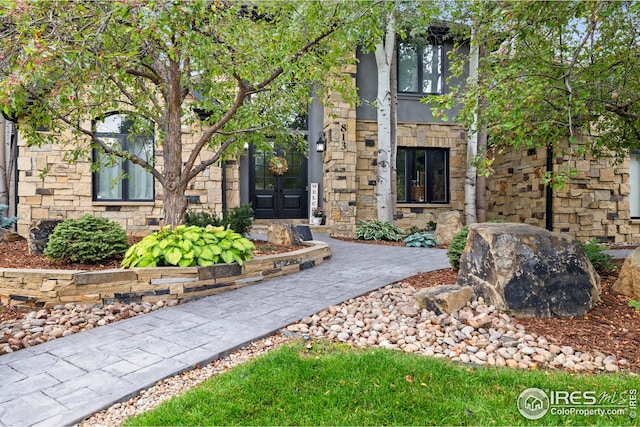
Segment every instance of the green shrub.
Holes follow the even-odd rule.
[[[368,222],[360,220],[356,230],[355,237],[360,240],[376,240],[399,241],[403,238],[403,230],[388,221],[384,222],[377,220],[373,220]]]
[[[248,235],[251,229],[254,218],[254,213],[250,205],[245,204],[223,212],[223,226],[232,230],[244,236]]]
[[[597,271],[610,271],[615,269],[616,265],[611,261],[612,257],[604,252],[606,246],[599,244],[597,240],[593,239],[585,243],[578,241],[581,247],[589,259],[591,263]]]
[[[460,266],[460,260],[465,247],[468,235],[468,226],[464,226],[461,230],[454,235],[447,249],[447,255],[450,263],[453,269],[459,270]]]
[[[12,225],[17,222],[18,218],[19,217],[8,217],[4,216],[4,212],[8,209],[7,205],[0,204],[0,228],[8,228]]]
[[[206,228],[195,226],[181,225],[173,229],[167,227],[146,237],[128,250],[121,265],[121,268],[166,266],[173,265],[183,267],[196,266],[208,266],[218,263],[231,263],[236,262],[240,265],[252,258],[252,252],[255,247],[253,243],[232,230],[226,229],[222,226]]]
[[[214,212],[213,214],[206,212],[202,211],[198,212],[190,210],[188,210],[185,215],[185,225],[190,226],[206,227],[210,225],[215,227],[222,225],[222,221]]]
[[[230,229],[244,236],[248,235],[252,226],[254,213],[250,205],[246,204],[231,209],[224,212],[221,219],[216,213],[211,214],[207,212],[197,212],[190,210],[185,214],[185,225],[190,226],[206,227],[208,226],[219,227],[221,226],[225,228]]]
[[[434,247],[438,244],[432,233],[424,232],[418,232],[410,235],[403,240],[407,247]]]
[[[69,218],[57,225],[50,236],[44,252],[46,256],[55,261],[64,262],[76,262],[90,264],[121,257],[129,247],[126,232],[119,224],[104,218],[97,217],[90,215],[85,215],[78,219]]]

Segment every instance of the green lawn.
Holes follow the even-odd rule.
[[[301,342],[291,343],[209,380],[180,397],[166,402],[157,409],[129,420],[127,425],[542,425],[633,425],[638,421],[629,417],[628,390],[640,388],[640,378],[628,374],[576,375],[563,372],[481,368],[474,368],[436,359],[380,349],[359,350],[346,345],[330,344],[324,341],[313,341],[310,350]],[[617,416],[581,415],[553,415],[550,411],[536,422],[526,419],[518,412],[517,399],[521,392],[530,387],[536,387],[545,391],[591,392],[599,397],[605,392],[610,396],[627,396],[626,414]]]

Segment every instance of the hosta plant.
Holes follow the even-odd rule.
[[[410,235],[403,240],[407,247],[434,247],[438,244],[432,233],[424,232],[418,232]]]
[[[182,267],[197,266],[208,266],[219,263],[231,263],[236,262],[240,265],[252,258],[254,245],[250,240],[243,237],[238,233],[223,227],[202,227],[181,225],[173,229],[166,227],[159,231],[147,236],[128,250],[121,265],[122,268],[168,266],[178,266]]]
[[[377,220],[373,220],[371,221],[359,221],[359,225],[356,230],[355,237],[360,240],[375,240],[400,241],[403,236],[403,230],[388,221],[384,222]]]

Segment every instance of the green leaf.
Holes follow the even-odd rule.
[[[169,264],[176,265],[179,263],[183,256],[182,252],[179,248],[173,247],[166,252],[165,251],[164,257],[165,259]]]

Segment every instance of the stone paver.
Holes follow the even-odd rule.
[[[127,399],[164,378],[209,362],[253,341],[268,335],[298,320],[328,307],[418,273],[449,267],[444,250],[417,248],[408,248],[350,243],[331,239],[327,236],[316,236],[317,240],[329,241],[332,253],[332,260],[319,266],[236,290],[180,305],[51,341],[10,354],[0,356],[0,426],[52,426],[71,425],[116,402]]]

